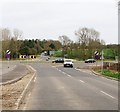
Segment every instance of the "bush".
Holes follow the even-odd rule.
[[[54,56],[57,57],[62,57],[62,53],[63,55],[62,51],[55,51],[55,52]]]

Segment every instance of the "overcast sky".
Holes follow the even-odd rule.
[[[4,0],[0,3],[2,3],[2,14],[0,15],[2,19],[2,28],[6,28],[6,27],[12,30],[16,28],[23,31],[24,40],[25,39],[54,39],[59,39],[57,38],[62,35],[66,35],[71,39],[76,41],[76,37],[74,33],[77,30],[84,27],[93,28],[99,32],[100,32],[100,39],[103,39],[106,43],[110,43],[115,44],[113,43],[118,43],[118,9],[116,0],[20,0]]]

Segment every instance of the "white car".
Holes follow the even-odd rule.
[[[70,59],[64,59],[64,67],[73,67],[73,61]]]

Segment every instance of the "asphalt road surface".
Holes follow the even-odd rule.
[[[8,61],[10,62],[5,61],[1,61],[0,63],[1,67],[0,65],[0,72],[1,70],[0,75],[0,84],[5,83],[9,81],[17,79],[21,77],[22,76],[26,75],[28,70],[27,71],[27,67],[19,62],[20,61]]]
[[[49,64],[35,63],[37,64],[31,64],[32,67],[37,70],[37,75],[35,79],[34,80],[35,84],[33,89],[31,93],[29,93],[25,104],[24,107],[25,110],[118,110],[118,82],[113,80],[108,79],[98,76],[95,75],[90,72],[82,71],[75,68],[64,68],[62,65],[58,64],[58,66],[54,66]]]

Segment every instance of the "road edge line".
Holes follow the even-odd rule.
[[[18,106],[14,109],[18,110],[20,106],[20,104],[22,100],[25,95],[26,91],[29,87],[31,82],[34,78],[36,74],[36,70],[34,69],[30,66],[27,67],[31,68],[34,72],[34,73],[32,77],[29,81],[25,88],[24,89],[16,103],[14,103]]]

